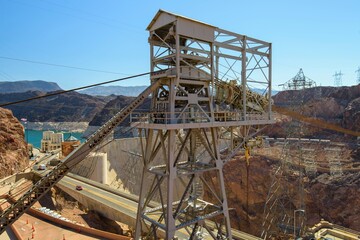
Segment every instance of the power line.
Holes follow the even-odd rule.
[[[17,80],[14,78],[10,75],[3,71],[0,71],[0,75],[4,76],[7,80]]]
[[[102,70],[86,68],[70,66],[66,65],[50,63],[42,62],[38,61],[30,60],[15,58],[8,57],[2,56],[0,56],[1,59],[5,59],[9,60],[26,62],[30,63],[46,65],[60,67],[69,68],[73,69],[89,71],[96,72],[106,73],[115,74],[128,75],[128,74],[116,72]]]
[[[12,102],[4,103],[6,104],[1,104],[0,107],[3,107],[16,104],[34,100],[62,94],[74,91],[81,90],[87,88],[98,86],[110,83],[112,83],[129,79],[147,75],[148,75],[154,72],[146,72],[148,73],[143,73],[131,76],[113,80],[108,81],[90,85],[85,86],[71,89],[69,90],[65,90],[61,91],[34,97],[22,100]]]

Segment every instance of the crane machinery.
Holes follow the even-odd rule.
[[[143,170],[136,225],[135,239],[151,239],[161,237],[172,239],[180,235],[192,239],[198,239],[204,236],[214,239],[232,239],[229,214],[229,208],[225,191],[223,166],[241,149],[250,137],[254,136],[263,125],[274,123],[271,112],[271,43],[232,32],[160,9],[148,26],[151,61],[151,84],[129,105],[116,114],[74,151],[42,178],[34,184],[32,188],[0,215],[0,233],[15,221],[54,186],[59,180],[92,151],[131,113],[132,127],[138,128],[143,159]],[[152,102],[148,112],[136,112],[134,111],[150,94]],[[218,180],[215,186],[209,185],[203,175],[208,173],[217,175]],[[229,142],[228,147],[225,156],[222,150],[222,142]],[[261,89],[262,93],[254,93],[250,88]],[[159,202],[158,206],[149,205],[148,202]],[[205,192],[210,196],[204,199]]]

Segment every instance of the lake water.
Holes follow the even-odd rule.
[[[29,143],[33,145],[34,147],[39,148],[41,147],[41,140],[43,135],[43,131],[37,130],[32,130],[26,129],[25,134],[25,140]],[[71,133],[67,132],[65,133],[64,134],[64,140],[66,140],[71,135],[78,139],[82,142],[83,142],[86,140],[81,138],[82,134],[83,133],[77,132],[75,132]]]

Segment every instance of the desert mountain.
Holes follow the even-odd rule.
[[[356,131],[360,131],[360,85],[354,85],[356,86],[344,87],[318,87],[301,90],[290,90],[280,92],[273,97],[274,103],[275,105],[285,107],[297,112],[305,116],[324,120],[350,130]],[[275,137],[286,137],[286,127],[291,123],[288,118],[281,117],[277,117],[277,123],[267,127],[266,134]],[[320,129],[308,126],[304,130],[305,135],[313,137],[325,138],[336,135],[338,133],[331,131],[324,131]]]
[[[71,92],[67,93],[49,97],[43,98],[27,102],[7,106],[6,108],[12,110],[14,115],[19,119],[22,118],[26,118],[31,122],[78,122],[89,121],[106,105],[106,100],[76,92]],[[0,103],[4,103],[11,102],[43,95],[45,95],[45,92],[35,91],[27,91],[29,92],[22,93],[0,94]]]
[[[12,81],[14,82],[6,81],[0,82],[0,93],[14,93],[32,91],[39,91],[46,92],[62,90],[58,85],[57,83],[39,80],[29,81],[25,80],[23,81]]]
[[[116,98],[108,102],[102,110],[97,114],[94,117],[90,122],[89,125],[92,126],[100,126],[104,124],[107,121],[114,115],[123,108],[129,105],[135,98],[136,97],[118,96]],[[147,98],[139,107],[139,109],[149,109],[150,103],[150,98]],[[120,125],[127,126],[129,122],[129,118],[128,118]]]

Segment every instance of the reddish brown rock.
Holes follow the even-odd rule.
[[[230,210],[230,214],[232,227],[255,235],[259,235],[261,230],[263,212],[268,191],[271,181],[271,167],[273,163],[269,160],[267,161],[258,157],[252,157],[250,166],[247,170],[246,161],[243,158],[230,161],[224,166],[224,176],[228,201],[229,208],[234,210]],[[209,179],[216,185],[217,180],[215,176],[205,176]],[[209,192],[205,192],[205,198],[211,198],[211,194]],[[248,170],[249,175],[246,174]]]
[[[279,149],[271,149],[272,154],[271,157],[260,155],[255,155],[251,157],[250,166],[247,168],[245,160],[241,157],[228,162],[224,167],[224,175],[229,208],[234,209],[230,211],[232,227],[257,236],[260,236],[262,229],[264,207],[272,180],[273,180],[274,170],[277,169],[278,160],[275,155],[280,155]],[[306,209],[307,226],[312,226],[317,223],[322,219],[355,230],[360,231],[360,207],[360,172],[349,171],[338,177],[330,177],[328,173],[320,172],[314,177],[305,181],[304,192],[304,201]],[[288,177],[289,181],[286,188],[291,192],[297,192],[299,185],[296,177]],[[207,174],[206,178],[215,185],[218,180],[214,174]],[[210,200],[212,195],[208,192],[205,192],[205,198],[213,202],[215,199]],[[292,203],[294,207],[297,203],[298,199],[294,199]]]
[[[24,129],[22,125],[13,115],[11,111],[0,107],[0,179],[10,175],[14,174],[23,170],[28,166],[28,154],[27,145],[24,139]]]
[[[360,131],[360,97],[351,101],[345,109],[344,114],[343,123],[344,127],[355,131]]]
[[[360,85],[345,87],[319,87],[300,90],[292,90],[280,92],[273,97],[275,105],[282,107],[284,107],[308,117],[324,120],[326,122],[334,124],[344,128],[356,131],[360,131]],[[292,121],[284,117],[278,117],[276,124],[268,126],[264,131],[264,135],[268,135],[272,137],[293,137],[291,133],[291,127],[296,126]],[[344,134],[337,132],[308,125],[302,125],[303,133],[303,137],[316,138],[327,138],[331,139],[344,140]],[[350,136],[346,136],[347,140],[353,140],[354,138]]]
[[[342,177],[334,178],[333,179],[327,174],[322,174],[325,176],[320,176],[309,185],[307,189],[309,193],[307,197],[308,218],[308,222],[311,224],[318,222],[322,218],[330,222],[355,230],[360,231],[360,208],[357,206],[360,206],[360,172],[355,173],[345,173]]]

